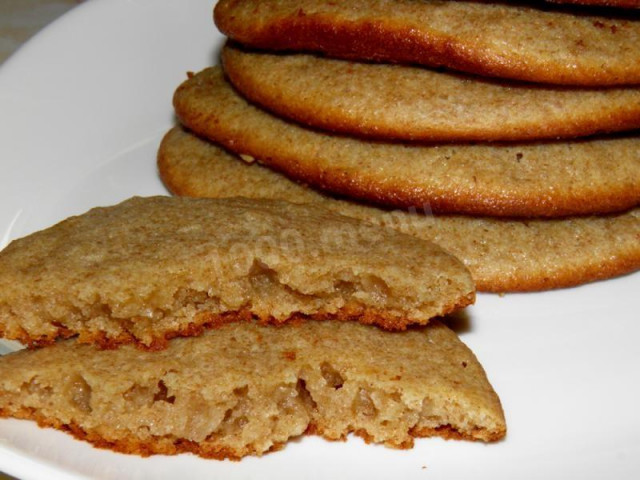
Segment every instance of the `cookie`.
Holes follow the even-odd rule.
[[[176,335],[199,335],[204,328],[250,318],[273,324],[304,317],[359,321],[391,329],[404,329],[409,324],[425,324],[431,319],[473,302],[475,289],[469,273],[462,263],[432,243],[329,212],[317,206],[302,206],[280,201],[241,199],[192,199],[173,197],[134,198],[112,207],[98,208],[11,243],[0,254],[0,335],[36,346],[51,343],[57,338],[78,335],[81,342],[94,342],[107,347],[134,342],[151,349],[165,348],[168,340]]]
[[[543,83],[592,86],[640,84],[640,19],[631,13],[625,16],[602,15],[579,13],[546,5],[501,2],[384,0],[345,0],[326,2],[315,0],[244,1],[222,0],[216,4],[214,15],[216,24],[223,33],[242,44],[263,49],[318,52],[342,58],[440,66],[481,75]]]
[[[587,282],[607,278],[640,269],[640,208],[616,215],[596,217],[575,217],[553,220],[479,218],[466,216],[423,215],[399,210],[391,211],[325,195],[291,181],[285,177],[256,163],[246,163],[215,145],[176,127],[165,136],[159,149],[158,164],[160,175],[168,189],[175,194],[196,197],[222,197],[233,195],[255,198],[282,199],[293,202],[316,204],[330,210],[375,224],[394,228],[404,233],[435,242],[464,262],[471,272],[479,291],[500,292],[541,290],[578,285]]]
[[[281,55],[253,52],[226,45],[222,53],[224,70],[233,85],[247,98],[280,115],[317,128],[368,138],[431,141],[507,141],[584,136],[599,133],[640,128],[640,88],[574,89],[499,82],[409,66],[350,62],[307,55]]]
[[[253,157],[290,177],[324,190],[358,199],[401,208],[428,206],[433,212],[502,216],[551,217],[621,211],[640,203],[640,139],[637,135],[562,142],[544,142],[520,144],[458,144],[424,145],[371,142],[318,132],[278,118],[254,106],[238,95],[224,79],[219,66],[205,70],[185,81],[175,92],[174,104],[178,117],[188,128],[236,153]]]
[[[100,447],[142,455],[189,452],[211,458],[239,458],[281,448],[288,439],[312,432],[331,440],[342,440],[352,431],[369,441],[404,448],[412,447],[414,437],[433,436],[488,441],[499,440],[507,431],[499,400],[477,359],[452,331],[436,320],[428,327],[392,333],[354,323],[306,321],[295,325],[265,327],[255,323],[231,324],[198,337],[174,339],[164,352],[142,352],[129,345],[110,351],[101,351],[70,339],[39,350],[26,350],[0,357],[0,416],[33,419],[43,426],[56,427]]]

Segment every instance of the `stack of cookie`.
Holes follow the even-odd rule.
[[[640,124],[640,36],[640,18],[635,10],[457,1],[433,2],[362,0],[346,2],[220,0],[215,9],[215,24],[233,40],[222,49],[223,70],[217,66],[196,74],[179,87],[174,98],[176,113],[187,130],[177,127],[165,137],[159,153],[159,169],[166,186],[177,195],[212,197],[238,195],[319,204],[326,208],[438,243],[467,264],[480,291],[529,291],[571,286],[640,269],[640,138],[635,130]]]
[[[98,446],[141,455],[192,452],[205,457],[236,458],[277,449],[289,439],[310,432],[332,440],[343,439],[350,432],[393,447],[410,447],[414,437],[435,435],[485,441],[495,441],[505,436],[505,421],[500,402],[476,358],[448,327],[434,319],[474,302],[474,284],[464,264],[432,243],[312,206],[262,199],[197,199],[166,197],[134,198],[112,207],[98,208],[11,243],[0,255],[0,337],[20,340],[32,349],[0,357],[0,417],[18,417],[65,430]]]
[[[640,124],[640,20],[636,12],[488,2],[384,0],[317,1],[221,0],[215,8],[216,24],[233,40],[222,50],[223,65],[194,74],[177,89],[173,102],[181,125],[166,134],[157,156],[161,177],[175,196],[130,200],[116,206],[96,209],[14,242],[0,253],[0,336],[20,340],[34,349],[0,358],[0,415],[32,419],[70,432],[97,445],[137,454],[192,452],[216,458],[262,454],[307,431],[338,440],[353,431],[369,440],[397,447],[411,446],[414,437],[431,435],[489,441],[504,437],[506,429],[501,404],[474,355],[437,318],[474,302],[475,284],[484,291],[523,291],[568,286],[625,273],[640,268],[640,137],[634,131]]]

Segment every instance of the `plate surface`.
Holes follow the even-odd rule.
[[[418,440],[413,450],[402,451],[367,445],[357,437],[335,444],[311,437],[291,442],[283,451],[238,462],[204,460],[193,456],[139,458],[96,449],[61,432],[42,429],[26,421],[0,420],[0,470],[22,478],[66,479],[71,478],[178,478],[188,472],[188,478],[280,478],[311,479],[334,478],[478,479],[547,478],[640,478],[640,385],[638,381],[640,316],[635,304],[640,290],[640,274],[576,288],[537,294],[481,295],[458,327],[459,334],[478,356],[503,403],[509,430],[506,440],[493,445],[426,439]],[[172,92],[190,70],[196,71],[216,62],[223,39],[212,24],[212,0],[95,0],[84,3],[44,30],[0,68],[0,249],[12,240],[95,206],[112,204],[134,195],[167,194],[156,173],[155,154],[160,137],[174,122],[171,105]],[[4,341],[0,353],[16,347]]]

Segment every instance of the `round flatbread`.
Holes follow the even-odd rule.
[[[548,217],[621,211],[640,203],[640,140],[637,136],[580,141],[498,145],[451,144],[430,146],[366,142],[356,139],[320,133],[280,119],[248,103],[224,79],[220,68],[214,66],[192,77],[177,89],[173,100],[177,115],[187,127],[239,154],[249,155],[293,178],[334,193],[389,206],[428,208],[435,212],[506,216],[541,216]]]
[[[361,63],[330,59],[309,55],[282,55],[252,52],[228,45],[223,49],[222,58],[225,72],[235,87],[247,98],[280,115],[314,127],[368,138],[433,141],[506,141],[585,136],[591,134],[640,128],[640,88],[576,89],[491,81],[479,78],[401,65]]]
[[[283,199],[291,202],[316,204],[332,211],[396,229],[408,234],[435,242],[462,260],[471,272],[479,291],[497,292],[542,290],[575,285],[626,273],[640,268],[640,208],[618,215],[595,217],[577,217],[555,220],[507,220],[458,216],[439,216],[418,214],[399,210],[391,211],[328,196],[291,181],[282,175],[258,164],[240,161],[238,157],[178,127],[168,132],[161,144],[158,155],[158,167],[162,180],[173,194],[200,197],[223,197],[233,195],[266,199]]]
[[[315,0],[243,1],[221,0],[215,7],[214,17],[217,26],[225,34],[243,44],[264,49],[320,52],[336,57],[440,66],[483,75],[545,83],[575,85],[615,85],[640,84],[640,20],[634,11],[624,15],[594,15],[549,5],[478,1],[350,0],[323,1]]]

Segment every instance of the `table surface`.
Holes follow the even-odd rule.
[[[45,26],[83,0],[0,0],[0,65],[26,41]],[[0,480],[11,480],[14,478],[0,472]]]

